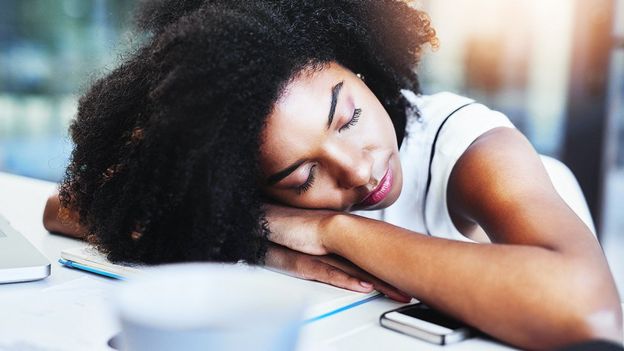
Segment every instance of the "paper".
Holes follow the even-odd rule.
[[[75,280],[38,291],[25,293],[18,296],[5,294],[0,298],[0,350],[33,350],[42,351],[61,350],[65,351],[72,350],[113,350],[106,345],[108,340],[121,329],[112,311],[109,291],[115,284],[96,280],[90,277],[83,277]]]
[[[86,276],[75,280],[38,291],[30,291],[17,295],[13,292],[0,293],[0,351],[27,350],[45,351],[58,350],[68,351],[75,350],[112,350],[107,344],[108,340],[122,329],[114,313],[110,290],[123,281],[105,281]],[[257,270],[259,274],[265,274],[282,281],[285,289],[275,292],[288,294],[292,287],[301,287],[310,292],[310,307],[305,315],[305,319],[316,318],[323,315],[366,300],[375,294],[362,294],[315,282],[298,279],[257,267],[247,267],[253,270]]]
[[[380,293],[374,292],[366,294],[335,287],[330,285],[313,281],[300,279],[276,272],[257,266],[251,266],[239,264],[260,274],[264,274],[280,281],[284,288],[284,293],[288,294],[288,287],[305,289],[309,294],[309,308],[306,310],[304,318],[307,320],[315,320],[332,314],[359,303],[365,302]],[[132,267],[114,264],[106,260],[104,256],[92,247],[87,246],[63,250],[61,254],[62,258],[76,262],[101,271],[108,272],[127,278],[141,274],[141,266]],[[250,293],[250,297],[254,296]]]

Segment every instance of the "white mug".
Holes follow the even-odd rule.
[[[234,265],[210,263],[186,263],[161,266],[144,270],[145,274],[121,285],[117,292],[115,299],[122,327],[121,340],[122,349],[130,351],[201,350],[275,350],[295,350],[305,304],[304,292],[284,285],[283,281],[270,274],[263,274],[262,269],[250,267],[240,264]]]

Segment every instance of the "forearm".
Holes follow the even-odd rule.
[[[86,231],[75,221],[62,221],[59,217],[60,201],[57,193],[48,198],[45,207],[43,217],[43,224],[46,230],[55,233],[57,233],[76,238],[84,238]]]
[[[456,316],[493,336],[524,348],[549,348],[587,338],[621,338],[621,306],[609,271],[600,253],[587,253],[588,259],[581,259],[543,248],[531,246],[468,243],[429,237],[382,222],[351,215],[340,215],[332,218],[325,227],[324,244],[329,251],[345,257],[359,266],[402,290],[435,307]]]

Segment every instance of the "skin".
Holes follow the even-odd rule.
[[[46,230],[52,233],[56,233],[80,239],[84,239],[86,231],[85,229],[80,227],[77,223],[64,221],[61,221],[58,216],[61,205],[58,193],[52,195],[47,199],[43,216],[43,224]]]
[[[458,160],[449,179],[447,200],[453,222],[463,235],[492,243],[476,244],[431,237],[386,223],[350,214],[352,210],[385,208],[395,202],[400,194],[402,181],[396,136],[388,115],[366,84],[347,69],[333,63],[319,71],[302,73],[289,83],[268,118],[260,154],[262,173],[258,181],[264,192],[274,202],[265,204],[273,241],[266,258],[268,267],[302,278],[316,280],[366,293],[375,288],[398,300],[406,301],[405,293],[460,319],[499,339],[524,349],[551,349],[583,340],[600,338],[622,342],[622,311],[614,282],[599,244],[586,226],[557,194],[536,152],[522,134],[511,128],[496,128],[479,137]],[[357,205],[373,188],[389,166],[395,180],[391,193],[380,203],[367,209]],[[302,162],[289,176],[274,184],[266,180],[297,161]],[[333,88],[342,81],[332,124],[327,128]],[[304,193],[300,188],[309,176],[312,167],[315,173],[314,183]],[[357,107],[362,110],[356,123],[343,130]]]
[[[299,160],[305,161],[286,178],[270,186],[261,180],[265,194],[283,204],[295,207],[311,209],[327,209],[339,211],[370,210],[388,207],[399,197],[402,181],[402,174],[396,135],[389,116],[381,104],[361,79],[334,62],[320,72],[305,72],[288,85],[268,119],[264,135],[260,158],[265,178],[286,168]],[[390,193],[381,203],[365,208],[357,204],[371,191],[389,168],[393,171],[395,185]],[[331,101],[331,90],[338,84],[342,84],[336,100],[336,109],[331,125],[327,127]],[[308,191],[302,192],[295,190],[307,180],[313,167],[314,177],[313,187]],[[362,110],[356,124],[349,125],[355,110]]]
[[[491,244],[476,244],[430,237],[382,222],[349,214],[376,181],[388,163],[399,180],[398,153],[390,119],[369,89],[351,72],[337,64],[332,64],[319,72],[301,75],[291,82],[269,117],[261,151],[261,166],[265,175],[263,191],[276,202],[267,206],[272,241],[297,251],[315,255],[337,254],[383,280],[435,307],[461,319],[495,337],[525,349],[549,349],[592,338],[610,339],[621,342],[622,311],[613,279],[599,244],[588,228],[557,194],[535,150],[521,133],[511,128],[496,128],[479,137],[461,156],[451,174],[448,187],[448,206],[454,223],[464,235],[477,237],[482,233]],[[339,82],[344,82],[336,111],[344,111],[330,128],[326,128],[332,88]],[[289,176],[274,185],[266,179],[298,160],[304,162]],[[338,130],[352,114],[354,106],[363,108],[358,123],[345,132]],[[400,193],[401,181],[397,181],[388,197],[371,210],[386,207],[394,202]],[[313,166],[317,175],[312,186],[304,194],[297,190],[306,180]]]
[[[268,248],[265,260],[266,268],[302,279],[312,280],[363,293],[369,293],[376,290],[399,302],[408,302],[412,299],[410,295],[385,282],[360,268],[344,258],[336,255],[312,255],[290,249],[284,246],[271,243]],[[86,239],[87,230],[79,225],[76,221],[59,219],[60,200],[58,193],[48,196],[44,210],[43,221],[44,228],[50,232],[78,239]],[[79,218],[74,212],[72,218]]]

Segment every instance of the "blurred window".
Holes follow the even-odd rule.
[[[605,235],[604,245],[606,255],[610,259],[612,273],[619,281],[620,296],[624,299],[624,217],[623,213],[624,203],[624,0],[617,0],[614,23],[614,49],[611,56],[609,94],[609,103],[608,107],[610,127],[607,134],[609,139],[606,149],[607,157],[607,167],[605,187],[605,201],[603,218]]]
[[[0,170],[56,181],[62,177],[71,149],[67,134],[67,128],[76,111],[76,99],[93,80],[114,68],[130,45],[129,25],[135,0],[3,0],[0,4]],[[578,0],[528,0],[524,1],[478,0],[423,0],[419,3],[430,15],[442,44],[437,52],[426,55],[420,73],[426,94],[446,90],[472,97],[506,114],[529,139],[540,153],[561,158],[573,47],[574,10]],[[608,194],[616,193],[619,199],[624,197],[624,38],[623,0],[618,0],[613,20],[618,49],[613,51],[609,81],[609,119],[613,127],[609,129],[610,147],[606,150],[609,162],[608,189],[623,189]]]
[[[96,78],[112,69],[116,64],[120,55],[128,46],[127,28],[134,2],[127,0],[1,0],[0,5],[0,170],[33,177],[57,181],[62,177],[71,149],[67,136],[67,128],[75,113],[77,96]]]
[[[540,153],[558,157],[561,153],[572,46],[572,29],[574,13],[574,2],[567,0],[538,0],[516,1],[484,0],[424,0],[425,8],[429,13],[440,40],[440,49],[426,56],[421,66],[424,90],[429,93],[447,90],[466,95],[506,114],[512,121],[531,141]]]
[[[421,2],[429,13],[440,40],[440,49],[425,56],[420,73],[426,94],[446,90],[472,97],[506,114],[529,139],[539,152],[561,159],[566,155],[579,158],[581,174],[576,173],[597,216],[594,221],[602,224],[598,233],[623,299],[624,294],[624,217],[621,212],[624,207],[624,0],[589,1],[585,0],[527,0],[523,1],[479,0],[425,0]],[[588,83],[579,90],[594,93],[589,87],[592,83],[604,95],[596,97],[585,96],[589,102],[567,101],[574,85]],[[607,87],[602,88],[604,67],[592,67],[592,60],[598,62],[604,55],[608,55],[610,63],[606,70]],[[593,31],[598,30],[600,37],[580,38],[575,37],[575,29]],[[613,23],[613,44],[611,49],[609,33],[601,32],[603,23]],[[601,140],[575,140],[575,134],[586,135],[592,138],[604,138],[604,149],[600,151]],[[587,70],[579,73],[572,67],[574,59],[584,60],[578,66]],[[596,167],[586,163],[584,156],[603,161]],[[579,116],[575,106],[589,109],[591,113]],[[601,50],[605,46],[610,52],[586,52],[581,50]],[[606,106],[592,106],[593,101],[605,101]],[[574,113],[574,126],[566,129]],[[574,154],[579,149],[587,155]],[[573,145],[575,149],[565,149],[567,145]],[[571,57],[574,52],[582,58]],[[588,129],[580,132],[574,128]],[[574,140],[564,140],[566,135]],[[604,125],[605,130],[595,129]]]

